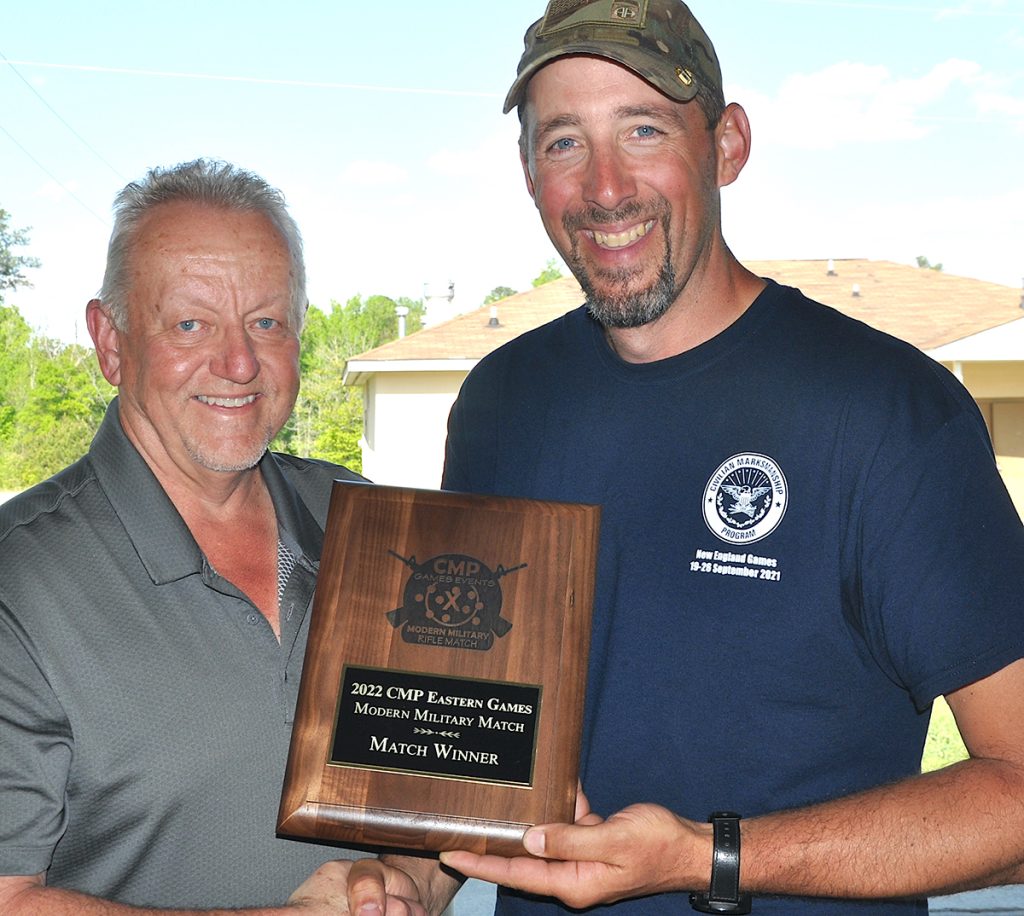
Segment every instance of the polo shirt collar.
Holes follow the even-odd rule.
[[[276,456],[268,450],[260,460],[259,467],[272,500],[282,538],[294,552],[297,545],[299,551],[296,555],[297,562],[304,563],[314,572],[318,569],[323,546],[324,531],[300,497],[298,492],[288,481]]]
[[[115,397],[108,407],[103,420],[90,448],[90,462],[99,483],[154,584],[163,584],[202,572],[203,559],[201,552],[190,531],[143,458],[124,433],[119,417],[119,399]]]
[[[203,556],[192,534],[146,462],[125,434],[120,422],[118,400],[115,396],[110,404],[90,448],[90,462],[99,483],[154,584],[162,584],[203,573]],[[315,571],[318,567],[323,541],[323,531],[285,478],[274,456],[268,451],[260,461],[260,468],[272,499],[280,528],[288,534],[301,553],[296,559]]]

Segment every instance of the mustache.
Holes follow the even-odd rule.
[[[608,210],[594,206],[587,206],[562,215],[563,228],[569,233],[597,225],[608,225],[630,221],[637,221],[651,219],[662,220],[668,211],[667,201],[663,199],[654,203],[638,201],[629,201],[613,210]]]

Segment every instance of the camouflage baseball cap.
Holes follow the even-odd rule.
[[[505,100],[504,113],[523,102],[527,83],[540,68],[559,57],[576,54],[597,56],[615,61],[632,70],[671,98],[684,102],[695,98],[701,80],[720,97],[722,80],[720,66],[712,43],[687,6],[680,0],[550,0],[545,15],[528,29],[525,36],[525,49],[518,68],[518,75]]]

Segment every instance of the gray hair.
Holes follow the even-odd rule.
[[[296,329],[301,330],[307,304],[306,279],[301,236],[297,225],[287,210],[284,196],[259,176],[227,162],[215,160],[197,159],[168,168],[157,167],[148,171],[145,177],[124,187],[114,200],[114,225],[108,246],[106,267],[99,297],[108,310],[114,326],[122,331],[127,329],[129,292],[128,260],[140,224],[149,211],[161,204],[182,201],[233,211],[254,212],[266,217],[279,234],[289,253],[291,300]]]

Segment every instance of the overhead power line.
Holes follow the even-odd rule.
[[[86,140],[39,92],[17,69],[14,64],[0,51],[0,59],[7,63],[11,70],[52,114],[91,152],[105,165],[110,169],[112,173],[122,181],[127,181],[107,159]]]
[[[982,9],[964,4],[957,6],[944,5],[936,6],[925,6],[918,4],[907,4],[850,0],[768,0],[777,4],[851,9],[852,10],[874,10],[892,12],[904,12],[948,18],[993,17],[1024,20],[1024,12],[1001,9]]]
[[[211,74],[110,67],[102,66],[43,62],[39,61],[19,60],[7,62],[21,66],[150,77],[185,79],[308,88],[335,89],[387,93],[432,95],[458,97],[499,98],[499,93],[463,90],[438,89],[422,87],[400,87],[336,82],[280,79],[218,74]]]
[[[51,172],[21,143],[1,124],[0,131],[4,134],[42,171],[57,184],[82,207],[105,226],[109,226],[109,220],[101,216],[94,211],[57,177]]]

